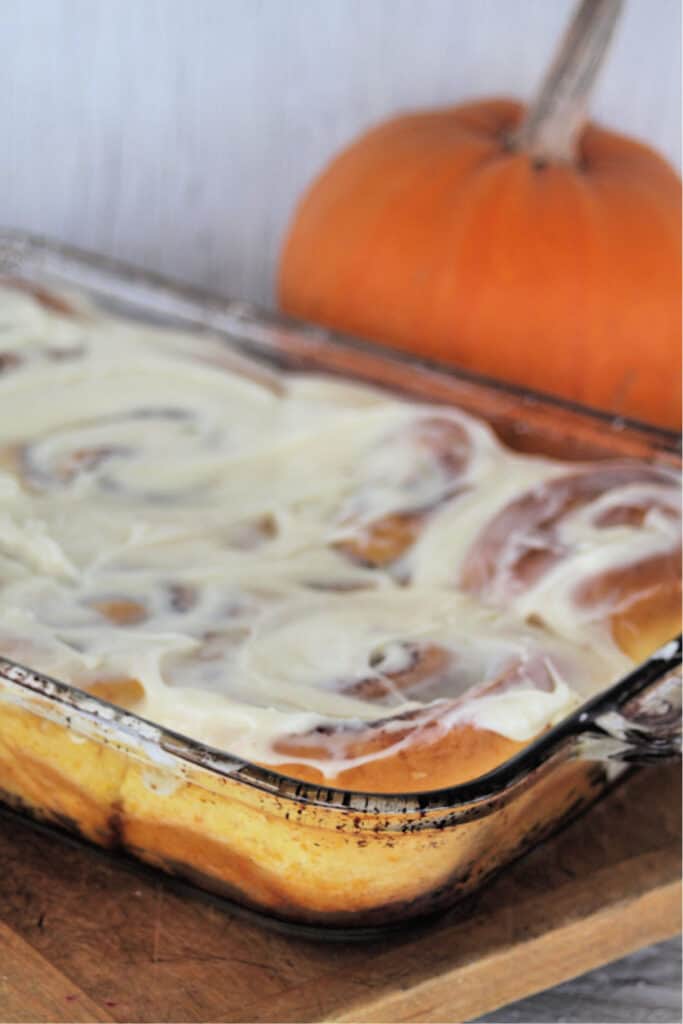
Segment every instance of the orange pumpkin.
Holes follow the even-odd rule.
[[[586,0],[533,106],[525,117],[521,105],[508,100],[491,100],[399,117],[370,131],[333,161],[307,193],[296,212],[283,253],[279,283],[280,302],[285,312],[414,352],[625,415],[676,429],[680,423],[681,243],[681,191],[679,178],[667,162],[647,146],[592,125],[585,127],[579,114],[586,99],[587,80],[599,63],[619,9],[614,0]]]

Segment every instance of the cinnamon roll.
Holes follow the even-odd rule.
[[[388,568],[403,559],[415,543],[430,515],[445,502],[455,500],[461,492],[474,485],[492,466],[490,434],[457,414],[444,412],[419,412],[397,428],[379,438],[361,458],[355,474],[353,489],[342,510],[337,548],[358,563],[374,568]]]
[[[674,474],[660,467],[620,463],[591,466],[547,480],[511,501],[484,525],[462,562],[458,583],[466,591],[491,604],[504,607],[512,601],[523,616],[545,623],[558,633],[574,635],[597,623],[606,623],[620,647],[634,659],[645,656],[675,634],[680,615],[680,483]]]
[[[219,340],[107,317],[78,299],[0,289],[0,653],[213,746],[300,778],[373,791],[426,790],[473,778],[506,759],[676,631],[679,617],[679,480],[669,468],[621,461],[569,467],[558,461],[513,453],[501,445],[486,425],[455,409],[421,405],[336,379],[275,371],[235,355]]]

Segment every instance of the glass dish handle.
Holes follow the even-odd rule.
[[[600,709],[590,718],[587,730],[582,735],[583,754],[633,764],[648,764],[680,757],[682,746],[682,702],[683,680],[681,666],[682,641],[680,636],[656,652],[640,670],[633,674],[635,692],[624,696],[621,701]],[[647,669],[651,678],[642,684],[639,675]]]

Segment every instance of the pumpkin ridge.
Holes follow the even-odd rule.
[[[495,336],[495,321],[499,314],[498,303],[505,303],[505,313],[514,320],[516,307],[537,303],[537,291],[527,274],[519,274],[523,267],[515,253],[515,248],[525,252],[534,247],[539,254],[537,261],[543,265],[543,253],[554,243],[544,230],[535,179],[536,172],[525,155],[519,155],[514,177],[508,164],[503,170],[503,181],[490,179],[487,192],[479,195],[479,208],[471,212],[466,223],[461,226],[451,277],[460,276],[460,301],[454,286],[451,292],[446,274],[442,288],[442,332],[453,358],[469,365],[473,363],[471,339],[473,331],[480,332],[482,323],[489,321],[490,340],[483,363],[484,372],[511,377],[516,349],[521,340],[514,334],[507,338]],[[545,349],[545,367],[562,360],[556,372],[565,375],[576,373],[577,353],[556,353],[551,345]],[[504,238],[514,238],[512,251],[507,244],[501,249],[496,243],[496,221],[509,222],[512,216],[516,228],[504,231]],[[477,245],[482,257],[474,272],[467,267],[473,247]],[[572,234],[572,249],[576,249],[577,227],[582,222],[576,217],[566,219]],[[475,294],[476,305],[471,302],[473,279],[477,276],[488,282]],[[459,314],[457,323],[447,324],[448,307]],[[546,178],[546,205],[555,201],[548,187],[552,183]],[[578,295],[566,299],[568,306],[576,307]],[[581,185],[577,183],[577,198],[580,202]],[[534,220],[538,226],[533,230]]]
[[[406,208],[416,183],[425,181],[425,167],[430,168],[430,155],[421,153],[418,160],[391,183],[391,189],[382,187],[381,203],[375,202],[373,194],[364,195],[364,205],[371,211],[363,224],[362,235],[357,232],[354,218],[344,218],[344,197],[339,197],[339,209],[331,208],[329,217],[343,221],[335,233],[333,259],[319,259],[309,278],[310,291],[314,292],[333,280],[336,286],[348,295],[347,314],[353,317],[353,294],[359,283],[370,286],[373,278],[373,265],[379,265],[372,253],[377,245],[384,246],[392,236],[390,225],[397,221],[396,212]],[[497,150],[484,142],[478,142],[479,152],[467,160],[463,173],[475,173],[481,165],[498,156]],[[430,172],[429,179],[434,185],[442,181],[450,188],[455,173],[449,161],[441,161],[436,169]],[[329,315],[336,316],[336,310],[320,305],[309,309],[307,315],[314,314],[323,320]],[[352,240],[353,256],[349,255],[345,239],[349,234]],[[354,217],[359,213],[356,208]]]
[[[356,267],[354,275],[346,277],[343,281],[352,297],[358,284],[363,283],[365,289],[376,287],[379,292],[383,291],[384,276],[387,254],[392,248],[397,252],[401,247],[401,236],[392,231],[392,224],[395,220],[395,206],[388,204],[377,218],[373,232],[368,234],[368,246],[365,250],[368,259]],[[502,154],[495,148],[482,153],[460,172],[465,176],[458,183],[459,191],[465,190],[470,182],[475,183],[483,168],[490,167],[499,162],[502,157],[508,158],[507,154]],[[419,311],[412,318],[409,311],[404,310],[399,320],[393,322],[393,328],[410,346],[420,342],[424,313]],[[434,184],[433,197],[433,210],[437,215],[442,203],[441,196],[450,194],[453,188],[454,171],[451,167],[442,168]],[[406,258],[413,261],[411,276],[419,277],[425,298],[430,294],[432,277],[428,268],[424,265],[418,270],[414,261],[423,253],[412,248]],[[373,325],[373,333],[380,338],[391,329],[391,310],[386,308],[382,300],[390,301],[392,296],[379,294],[376,308],[382,319],[381,324]],[[411,180],[409,189],[394,197],[396,204],[403,209],[415,182]],[[353,298],[348,305],[349,315],[353,316]],[[400,262],[405,265],[403,254],[405,250],[401,249]],[[384,257],[377,258],[377,251],[384,251]],[[414,221],[419,223],[419,216]]]

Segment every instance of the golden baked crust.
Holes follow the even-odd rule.
[[[274,794],[196,766],[154,762],[131,739],[85,735],[79,715],[65,711],[71,723],[46,720],[56,707],[31,696],[34,711],[3,702],[3,680],[0,676],[0,795],[8,804],[81,835],[106,848],[125,851],[164,870],[258,910],[298,923],[355,927],[381,925],[434,913],[475,889],[512,856],[539,841],[569,815],[576,814],[603,792],[606,780],[602,768],[587,760],[559,759],[529,775],[519,790],[483,803],[475,813],[461,808],[455,829],[449,811],[382,812],[321,806]]]

